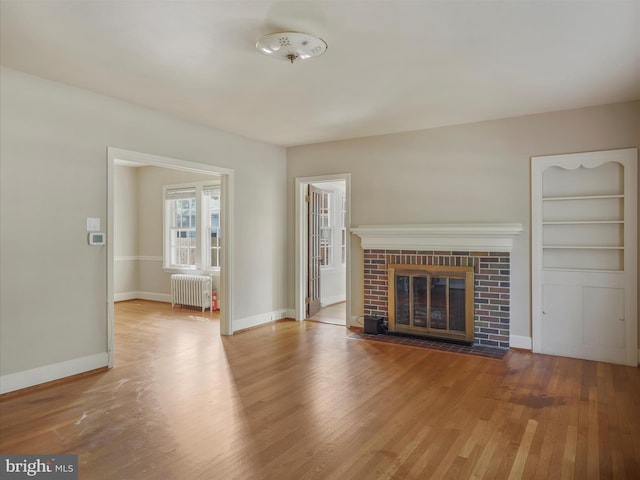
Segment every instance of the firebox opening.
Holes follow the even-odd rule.
[[[442,339],[472,344],[474,340],[474,267],[449,266],[406,265],[388,265],[389,307],[388,333],[395,333]]]

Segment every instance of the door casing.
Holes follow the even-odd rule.
[[[295,267],[295,319],[302,322],[306,317],[306,308],[305,301],[307,285],[307,258],[308,216],[305,199],[308,184],[345,180],[346,216],[346,228],[348,234],[351,226],[351,173],[336,174],[308,177],[299,177],[295,179]],[[346,245],[346,317],[347,327],[353,323],[351,312],[351,237],[349,236]]]
[[[140,164],[207,174],[217,175],[221,176],[221,208],[223,212],[221,216],[221,226],[224,237],[224,247],[221,252],[220,292],[218,296],[219,300],[224,307],[220,314],[220,335],[233,335],[233,298],[231,286],[233,282],[234,208],[234,170],[227,168],[175,159],[111,147],[107,147],[107,293],[107,337],[108,367],[112,369],[114,362],[115,322],[114,311],[114,172],[116,159]]]

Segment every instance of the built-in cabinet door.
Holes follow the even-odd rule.
[[[533,348],[536,352],[631,365],[638,365],[637,339],[637,148],[608,151],[538,157],[532,158],[532,258]]]
[[[542,310],[540,330],[541,338],[539,351],[543,353],[626,364],[627,352],[625,306],[625,291],[621,275],[615,274],[580,272],[560,272],[552,271],[543,273],[542,298]],[[630,322],[637,321],[633,317]]]

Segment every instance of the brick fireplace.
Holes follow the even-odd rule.
[[[522,225],[506,224],[475,225],[373,226],[353,228],[352,233],[360,236],[364,252],[363,264],[364,294],[364,314],[389,318],[389,291],[395,287],[389,284],[389,266],[398,266],[471,267],[473,271],[473,344],[501,348],[509,348],[511,297],[510,266],[513,237],[522,231]]]

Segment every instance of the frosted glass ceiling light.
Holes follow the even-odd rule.
[[[279,32],[265,35],[258,40],[256,44],[256,48],[265,55],[269,55],[277,58],[290,61],[292,63],[296,60],[303,60],[321,55],[327,50],[327,45],[325,41],[318,37],[304,33],[294,32]]]

